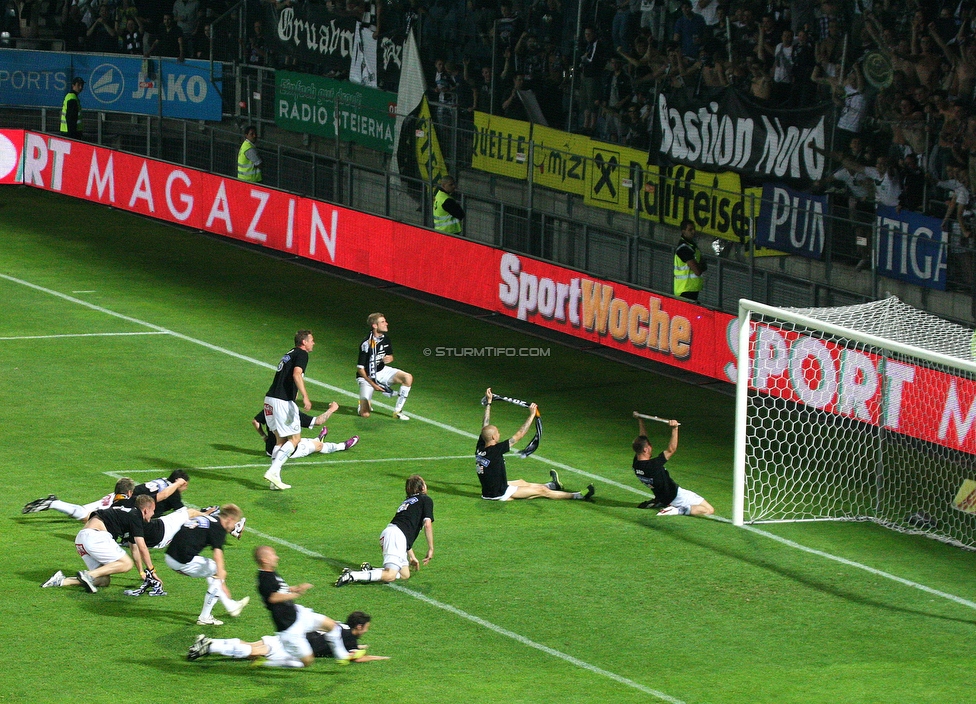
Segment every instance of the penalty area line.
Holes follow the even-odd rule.
[[[362,459],[336,460],[306,461],[295,460],[287,466],[294,467],[315,466],[345,464],[370,464],[374,463],[440,461],[471,459],[473,455],[455,455],[451,456],[409,457],[376,458]],[[167,474],[178,469],[189,471],[234,469],[265,468],[269,466],[268,462],[252,463],[196,467],[136,469],[113,471],[104,471],[103,474],[118,479],[129,474],[144,473],[162,473]]]
[[[0,341],[36,340],[41,339],[74,338],[103,337],[134,336],[157,335],[169,335],[169,332],[157,331],[138,331],[136,332],[117,332],[95,333],[56,334],[48,335],[10,336],[0,337]]]
[[[175,332],[166,328],[102,307],[72,296],[5,274],[0,273],[0,278],[93,310],[154,330],[231,357],[271,370],[277,369],[274,365],[205,341]],[[776,541],[785,546],[796,548],[809,554],[822,557],[883,577],[891,579],[897,583],[921,590],[926,593],[944,597],[954,602],[976,608],[976,604],[956,596],[944,593],[925,586],[828,553],[816,550],[749,526],[747,529]],[[534,454],[530,457],[547,464],[646,496],[650,496],[646,492]],[[478,435],[411,412],[412,418],[464,437],[476,439]],[[359,394],[306,377],[306,384],[312,384],[351,398],[357,399]],[[728,519],[712,515],[711,519],[726,523],[732,522]],[[392,406],[374,401],[375,405],[392,411]]]
[[[555,649],[549,647],[446,603],[439,601],[401,585],[391,583],[385,586],[434,607],[442,610],[522,644],[564,661],[579,668],[610,679],[618,683],[652,696],[669,704],[685,704],[683,701],[659,691]],[[252,529],[250,524],[247,529],[250,533],[262,539],[291,549],[308,557],[325,560],[331,564],[341,565],[319,553],[289,541]]]

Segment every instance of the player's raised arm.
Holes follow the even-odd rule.
[[[509,443],[510,446],[515,444],[526,434],[533,423],[536,417],[538,410],[537,404],[533,403],[529,405],[529,416],[516,433],[510,438]]]
[[[490,424],[490,417],[491,405],[493,396],[492,392],[489,387],[486,391],[486,402],[484,415],[483,420],[483,427],[484,427]]]
[[[645,438],[647,434],[643,418],[641,418],[638,412],[634,410],[633,415],[638,421],[639,429],[639,436],[645,436]]]
[[[678,428],[680,424],[677,420],[672,419],[668,422],[671,428],[671,437],[668,446],[663,453],[666,460],[670,459],[672,455],[676,452],[678,444]]]

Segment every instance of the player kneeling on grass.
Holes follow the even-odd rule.
[[[383,553],[383,568],[374,568],[366,561],[357,572],[345,568],[335,584],[337,588],[355,582],[392,582],[399,578],[410,579],[410,567],[419,569],[421,562],[416,558],[412,547],[422,528],[428,545],[428,550],[422,563],[426,566],[433,557],[433,501],[427,494],[427,487],[421,475],[411,475],[405,483],[406,498],[398,508],[392,520],[380,535],[380,543]]]
[[[570,499],[591,500],[596,490],[592,484],[588,485],[586,493],[564,491],[554,470],[550,471],[551,482],[544,484],[530,483],[521,479],[509,481],[507,477],[504,455],[526,434],[533,423],[537,413],[537,404],[529,404],[529,417],[510,439],[499,442],[500,434],[498,428],[490,423],[490,415],[493,396],[490,387],[486,392],[486,402],[482,430],[476,446],[477,473],[482,487],[482,498],[488,500],[506,501],[516,499],[544,498],[558,500]]]
[[[299,668],[304,666],[303,662],[292,657],[286,652],[279,636],[274,635],[266,636],[255,642],[244,642],[239,639],[211,639],[200,633],[189,650],[187,657],[191,661],[210,654],[218,654],[237,659],[247,659],[258,660],[254,663],[269,667]],[[342,631],[342,642],[347,651],[364,653],[368,645],[359,643],[358,639],[367,633],[370,627],[371,617],[362,611],[354,611],[348,617],[346,623],[337,623]],[[314,630],[304,634],[315,658],[334,658],[334,652],[323,631]],[[389,659],[388,657],[362,654],[350,661],[359,663]]]
[[[715,513],[713,507],[699,495],[689,490],[681,488],[671,477],[664,465],[677,450],[679,422],[672,419],[667,422],[671,429],[671,437],[667,448],[652,459],[652,446],[648,439],[643,420],[635,410],[634,417],[638,419],[639,427],[639,436],[633,441],[632,448],[635,453],[633,464],[633,470],[640,481],[654,492],[655,498],[641,503],[638,508],[661,508],[657,516],[682,515],[705,516]]]
[[[155,501],[149,496],[143,495],[135,498],[134,507],[120,506],[99,510],[91,514],[82,530],[78,533],[75,542],[76,549],[88,568],[78,572],[76,577],[66,577],[60,570],[44,583],[41,587],[84,586],[89,593],[96,593],[98,589],[109,585],[111,575],[123,573],[132,569],[134,562],[116,541],[132,541],[141,553],[149,575],[155,579],[153,567],[144,538],[144,531],[155,510]]]
[[[238,538],[243,530],[245,522],[240,508],[233,504],[226,504],[220,508],[217,514],[199,516],[186,522],[173,537],[166,554],[166,563],[173,570],[190,577],[206,578],[208,586],[203,605],[196,624],[218,626],[224,623],[211,615],[218,599],[232,617],[238,617],[249,601],[249,596],[237,601],[233,600],[225,583],[227,575],[224,564],[223,549],[228,532]],[[208,545],[212,548],[213,559],[205,558],[200,554]]]
[[[334,620],[295,603],[295,600],[312,588],[311,584],[305,583],[290,587],[275,570],[280,560],[274,549],[269,546],[260,546],[255,549],[254,556],[259,568],[257,581],[258,589],[277,629],[276,634],[284,650],[291,659],[295,660],[294,667],[309,666],[314,662],[315,656],[306,636],[310,631],[322,631],[332,650],[334,659],[340,664],[348,664],[350,660],[361,657],[364,653],[360,651],[349,652],[343,644],[341,627]]]

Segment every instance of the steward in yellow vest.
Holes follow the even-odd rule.
[[[694,222],[687,218],[681,225],[681,240],[674,253],[674,295],[680,297],[697,301],[703,285],[702,275],[707,268],[707,263],[702,259],[702,254],[694,240],[697,234]]]
[[[253,126],[248,126],[245,131],[245,139],[240,147],[237,160],[237,176],[240,180],[257,183],[262,182],[262,176],[260,167],[262,160],[256,149],[257,135],[257,129]]]
[[[83,89],[86,82],[81,78],[77,77],[72,80],[71,90],[66,93],[62,105],[60,125],[60,133],[65,136],[76,139],[82,139],[81,124],[81,112],[79,95]]]
[[[465,217],[465,213],[461,205],[453,196],[456,190],[456,181],[450,176],[442,178],[439,182],[439,188],[435,194],[433,204],[433,217],[434,227],[437,231],[450,234],[460,234],[462,230],[462,221]]]

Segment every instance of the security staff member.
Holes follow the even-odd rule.
[[[456,189],[456,182],[452,177],[447,176],[439,180],[439,188],[435,194],[433,204],[433,215],[434,227],[437,231],[450,234],[460,234],[462,230],[462,221],[465,217],[465,213],[459,202],[452,197]]]
[[[674,295],[680,297],[696,301],[703,286],[702,275],[707,267],[700,251],[694,240],[697,234],[695,223],[688,218],[681,222],[681,240],[674,253]]]
[[[85,82],[82,78],[78,77],[72,79],[71,88],[64,97],[61,114],[60,133],[70,138],[82,139],[81,124],[81,112],[79,95],[83,90]]]
[[[256,148],[257,136],[257,131],[255,126],[248,126],[245,131],[245,137],[244,141],[240,147],[237,160],[237,169],[238,179],[249,182],[260,183],[262,179],[261,168],[262,160]]]

